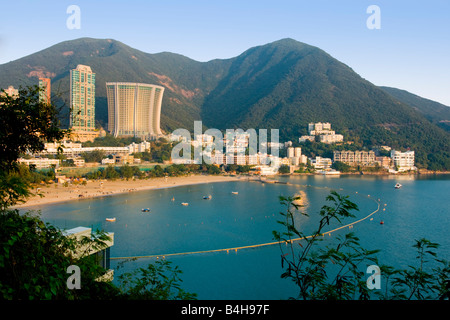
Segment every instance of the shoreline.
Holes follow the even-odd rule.
[[[25,202],[11,207],[11,209],[32,209],[37,206],[48,205],[69,201],[90,199],[122,194],[131,192],[161,189],[208,183],[248,180],[248,177],[217,175],[219,176],[207,175],[192,175],[187,176],[160,178],[125,180],[89,180],[86,185],[79,184],[66,187],[59,184],[54,184],[36,187],[32,190],[36,193],[28,198]],[[40,189],[40,193],[43,197],[37,196],[37,189]]]
[[[135,179],[125,180],[121,179],[113,180],[89,180],[86,185],[79,184],[66,187],[60,184],[55,183],[47,185],[41,185],[32,189],[33,194],[23,203],[15,205],[10,209],[32,209],[37,206],[48,205],[70,201],[89,199],[117,195],[131,192],[151,190],[207,183],[234,181],[251,181],[256,179],[246,175],[236,175],[232,176],[228,175],[211,175],[193,174],[195,175],[172,177],[162,177],[146,179]],[[382,172],[384,173],[366,172],[362,173],[358,172],[342,173],[336,177],[349,175],[384,176],[410,176],[431,175],[450,174],[450,172],[428,172],[402,173],[397,174]],[[318,175],[315,173],[293,173],[289,174],[280,174],[269,177],[269,181],[278,176],[309,176]],[[39,196],[37,190],[40,189],[39,193],[44,197]]]

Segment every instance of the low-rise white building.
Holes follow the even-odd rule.
[[[19,158],[18,161],[19,163],[23,163],[29,166],[30,165],[34,165],[36,169],[50,168],[53,164],[57,169],[60,165],[60,160],[58,159],[38,158],[27,159]]]
[[[305,142],[308,141],[314,142],[315,140],[315,136],[305,135],[301,136],[299,139],[299,143]]]
[[[415,155],[414,151],[410,151],[402,152],[394,150],[391,150],[391,156],[394,166],[396,167],[398,171],[403,171],[414,170],[418,169],[414,166],[415,156]]]
[[[137,143],[139,144],[133,142],[133,143],[128,146],[129,152],[130,154],[135,153],[149,152],[151,148],[151,146],[150,142],[144,141],[140,143]]]
[[[325,135],[320,135],[319,140],[320,142],[328,144],[340,142],[343,142],[343,135],[339,134],[323,134]]]
[[[315,159],[310,159],[311,163],[314,167],[316,169],[328,169],[330,168],[332,164],[332,160],[329,158],[323,158],[319,156],[316,156]]]

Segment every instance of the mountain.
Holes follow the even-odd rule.
[[[308,122],[330,122],[333,129],[350,139],[360,146],[389,145],[395,148],[416,150],[416,162],[421,166],[433,169],[450,169],[450,133],[435,125],[434,109],[418,99],[406,100],[395,92],[380,88],[362,78],[348,66],[335,59],[321,49],[290,39],[285,39],[248,49],[239,56],[229,59],[218,59],[205,62],[198,62],[182,55],[166,52],[154,54],[144,53],[115,40],[82,38],[76,40],[63,42],[36,53],[0,66],[0,87],[36,84],[39,76],[52,77],[52,94],[59,94],[67,105],[69,85],[69,71],[78,64],[90,65],[96,74],[96,118],[103,126],[107,123],[106,89],[105,82],[110,81],[127,81],[160,84],[166,88],[163,99],[161,127],[168,132],[181,127],[192,131],[194,120],[202,120],[205,127],[212,127],[220,129],[241,128],[245,130],[249,128],[279,128],[282,140],[298,141],[299,136],[305,134]],[[68,112],[67,107],[63,113],[63,117],[67,119]]]
[[[427,99],[421,97],[409,92],[408,91],[390,87],[385,87],[381,86],[380,88],[394,97],[398,100],[412,107],[424,115],[427,119],[448,131],[450,131],[450,107],[434,101]]]
[[[43,76],[52,78],[52,93],[61,96],[67,107],[69,99],[70,70],[81,64],[89,65],[96,74],[96,117],[104,126],[107,120],[106,81],[123,81],[161,84],[166,88],[163,98],[163,108],[161,119],[163,129],[172,130],[189,124],[193,125],[193,120],[200,120],[200,110],[204,96],[212,90],[227,68],[227,63],[218,63],[214,61],[206,63],[201,63],[180,55],[167,52],[155,54],[149,54],[132,48],[118,41],[107,39],[101,39],[81,38],[76,40],[66,41],[20,59],[0,65],[0,88],[5,88],[9,85],[19,86],[34,85],[38,82],[37,78]],[[63,112],[67,123],[68,119],[68,109],[64,108]]]

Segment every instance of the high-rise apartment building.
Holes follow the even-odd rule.
[[[132,136],[144,138],[161,135],[160,122],[161,105],[164,91],[164,87],[150,84],[121,82],[106,82],[108,106],[108,129],[115,137],[120,136]]]
[[[99,134],[95,130],[95,75],[89,66],[79,64],[76,68],[70,71],[70,104],[71,110],[70,123],[70,127],[76,137],[74,139],[82,141],[92,140]]]
[[[50,104],[51,102],[51,79],[47,78],[39,78],[39,86],[40,90],[39,95],[40,101],[45,102],[43,103]]]

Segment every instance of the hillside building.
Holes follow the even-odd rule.
[[[315,136],[319,136],[319,141],[323,143],[330,144],[332,143],[343,142],[343,135],[334,133],[336,132],[331,129],[331,123],[323,123],[319,122],[317,123],[308,123],[308,129],[309,135],[300,136],[299,141],[300,143],[308,141],[314,142],[316,140]]]

